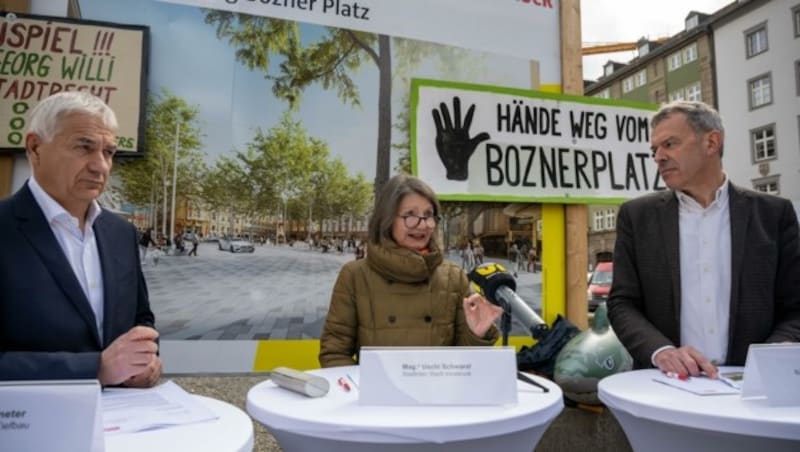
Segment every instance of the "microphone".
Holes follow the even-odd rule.
[[[546,336],[549,331],[548,327],[541,317],[536,314],[516,293],[516,281],[502,264],[487,262],[473,269],[468,275],[472,288],[492,303],[501,307],[508,312],[527,328],[535,339],[539,340]]]
[[[317,376],[304,372],[284,367],[278,367],[271,371],[270,378],[275,384],[281,387],[304,395],[308,397],[320,397],[326,395],[329,390],[329,382],[323,377]]]

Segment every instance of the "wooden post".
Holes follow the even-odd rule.
[[[574,324],[583,330],[588,327],[588,310],[586,273],[588,266],[588,207],[584,205],[565,205],[566,247],[566,316]],[[560,27],[562,92],[566,94],[583,95],[581,40],[580,0],[560,0]]]
[[[15,156],[13,155],[0,155],[0,199],[7,197],[11,194],[11,189]],[[28,13],[30,10],[30,0],[0,0],[0,11],[18,13]],[[0,126],[0,129],[6,130],[5,126]]]

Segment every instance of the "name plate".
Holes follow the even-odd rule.
[[[423,405],[500,405],[517,403],[516,358],[514,348],[508,347],[362,347],[359,356],[359,402],[364,405],[404,406]]]
[[[104,451],[104,441],[101,418],[100,395],[100,384],[95,380],[60,381],[14,381],[0,382],[0,449],[11,451],[33,451],[100,452]]]
[[[775,343],[773,344],[753,344],[749,347],[744,370],[741,397],[746,398],[766,398],[767,403],[774,406],[800,406],[800,343]]]

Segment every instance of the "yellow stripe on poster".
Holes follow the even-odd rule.
[[[552,325],[559,314],[563,315],[566,311],[566,253],[565,220],[564,206],[556,204],[542,204],[543,245],[542,256],[542,317],[547,325]]]
[[[320,367],[318,358],[320,343],[318,339],[308,339],[304,340],[261,340],[258,344],[252,370],[256,372],[266,371],[270,371],[276,367],[282,366],[300,370],[316,369]]]
[[[276,367],[282,366],[300,370],[308,370],[320,368],[318,359],[319,339],[308,339],[306,340],[259,340],[257,346],[252,372],[259,372],[270,371]],[[532,337],[520,336],[509,336],[509,345],[514,347],[518,351],[523,345],[530,346],[534,344]],[[502,345],[499,339],[496,345]]]

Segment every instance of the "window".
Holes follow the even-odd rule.
[[[682,65],[681,52],[676,52],[668,56],[667,63],[668,71],[672,71],[678,68]]]
[[[753,162],[759,162],[776,158],[776,144],[774,124],[752,130],[751,133],[751,143],[753,155]]]
[[[610,97],[610,90],[611,89],[607,88],[593,95],[593,97],[607,99],[611,98]]]
[[[795,38],[800,37],[800,4],[792,8],[792,13],[794,33]]]
[[[753,186],[754,190],[765,193],[776,195],[780,195],[778,176],[770,176],[770,177],[759,179],[753,181]]]
[[[701,84],[699,81],[695,83],[686,87],[685,90],[685,100],[692,101],[702,101]]]
[[[699,21],[699,16],[696,14],[689,16],[685,21],[685,30],[689,30],[696,27],[698,25]]]
[[[627,93],[633,90],[634,88],[634,77],[632,76],[627,78],[623,79],[622,84],[622,91],[623,93]]]
[[[604,218],[604,216],[603,211],[594,211],[594,230],[597,231],[603,230]]]
[[[616,217],[614,209],[609,209],[605,211],[605,229],[610,230],[616,229],[615,228],[615,221]]]
[[[646,85],[647,81],[646,70],[642,70],[640,71],[634,75],[634,86],[636,87],[640,87]]]
[[[795,67],[796,87],[796,92],[797,96],[800,96],[800,60],[796,60],[798,61],[795,61]]]
[[[771,76],[769,73],[755,78],[748,81],[749,92],[750,110],[758,108],[772,103],[771,88]]]
[[[767,31],[766,24],[762,24],[745,32],[746,54],[748,58],[755,56],[768,50]]]
[[[686,64],[696,60],[697,58],[697,45],[698,44],[694,43],[688,46],[687,46],[682,49],[682,53],[683,63]]]
[[[669,93],[669,101],[671,102],[676,101],[685,100],[683,89],[679,89],[677,90]]]

